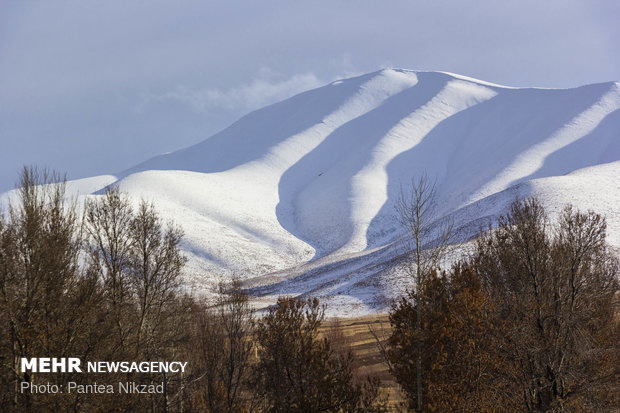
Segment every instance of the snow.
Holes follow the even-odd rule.
[[[72,199],[91,194],[117,181],[118,177],[111,175],[102,175],[92,177],[68,181],[65,190],[66,199]],[[14,189],[0,194],[0,211],[8,211],[9,204],[15,205],[18,200],[18,189]]]
[[[340,80],[254,112],[197,145],[153,158],[120,174],[69,182],[70,193],[80,199],[99,196],[95,192],[114,182],[134,200],[151,199],[165,219],[172,219],[186,231],[182,247],[189,260],[184,280],[193,291],[211,294],[217,282],[235,276],[242,278],[258,305],[269,305],[279,294],[319,296],[328,306],[330,314],[343,316],[385,311],[390,300],[400,295],[409,284],[400,264],[404,250],[394,208],[402,186],[424,173],[436,180],[439,216],[452,215],[461,232],[456,257],[469,247],[467,241],[518,197],[537,195],[553,215],[567,203],[604,214],[608,221],[608,237],[613,246],[620,247],[620,83],[610,82],[565,89],[511,88],[444,72],[420,72],[398,69],[388,69],[353,78]],[[12,194],[0,195],[1,204]]]

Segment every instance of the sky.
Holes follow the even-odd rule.
[[[334,80],[391,67],[452,72],[506,85],[563,88],[620,79],[620,2],[616,0],[395,0],[385,1],[349,0],[275,1],[121,0],[30,1],[4,0],[0,7],[0,192],[12,188],[22,165],[36,165],[67,173],[70,179],[119,172],[151,157],[202,141],[251,111]]]

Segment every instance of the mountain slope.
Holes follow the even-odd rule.
[[[326,296],[338,308],[367,311],[385,306],[385,300],[404,286],[392,264],[403,251],[398,242],[401,234],[393,209],[402,187],[424,172],[437,181],[440,214],[454,214],[464,240],[475,234],[481,223],[504,211],[515,196],[538,195],[553,213],[568,201],[607,214],[611,242],[620,247],[620,173],[620,83],[610,82],[563,90],[505,87],[447,73],[389,69],[330,84],[251,113],[219,133],[192,147],[154,158],[118,175],[117,184],[132,197],[154,199],[163,215],[181,224],[186,232],[183,248],[190,259],[187,281],[198,288],[211,285],[220,278],[236,274],[247,280],[256,295],[311,293]]]

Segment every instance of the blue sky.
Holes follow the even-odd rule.
[[[0,3],[0,191],[12,187],[21,164],[34,164],[68,172],[70,178],[118,172],[159,153],[171,151],[205,139],[249,111],[335,79],[378,70],[383,67],[449,71],[511,86],[569,87],[611,80],[620,80],[620,2],[613,0],[496,0],[320,1],[145,1],[30,1],[4,1]]]

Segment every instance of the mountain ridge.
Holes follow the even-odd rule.
[[[402,188],[423,173],[437,181],[438,217],[451,215],[461,229],[460,242],[466,241],[503,211],[516,196],[537,195],[553,215],[568,201],[583,209],[593,209],[606,215],[611,245],[620,246],[620,82],[606,82],[566,89],[512,88],[449,73],[388,69],[333,82],[248,114],[229,127],[195,145],[145,161],[121,174],[70,183],[83,197],[94,195],[113,182],[134,199],[153,200],[164,218],[176,220],[187,232],[182,247],[189,260],[186,279],[189,287],[208,292],[220,280],[239,275],[262,302],[272,300],[275,293],[316,294],[325,298],[336,311],[355,314],[380,310],[408,284],[396,265],[402,254],[402,232],[393,208]]]

